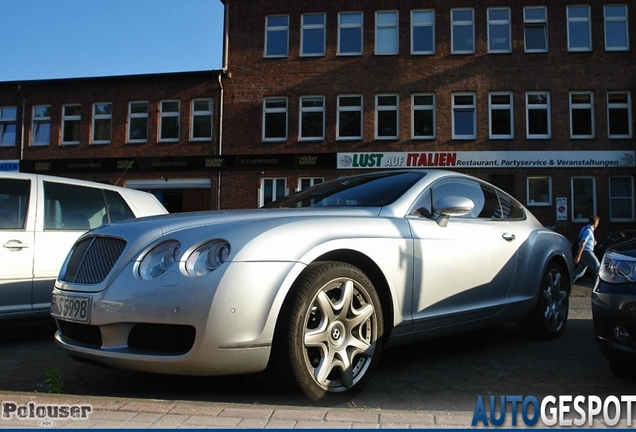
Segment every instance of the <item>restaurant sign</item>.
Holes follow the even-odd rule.
[[[455,152],[449,151],[427,152],[379,152],[337,153],[337,169],[391,168],[531,168],[602,168],[635,167],[635,151],[616,151],[461,151]]]

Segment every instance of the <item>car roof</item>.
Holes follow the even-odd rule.
[[[130,188],[126,188],[122,186],[118,186],[106,183],[103,183],[95,181],[85,180],[68,177],[40,174],[20,172],[0,172],[0,178],[7,178],[28,179],[33,180],[40,179],[46,181],[59,182],[92,187],[97,187],[114,190],[130,190]]]

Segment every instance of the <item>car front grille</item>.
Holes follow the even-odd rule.
[[[72,252],[71,257],[64,273],[60,279],[65,282],[91,285],[103,282],[121,255],[126,245],[126,241],[122,239],[113,237],[87,237],[76,244]]]

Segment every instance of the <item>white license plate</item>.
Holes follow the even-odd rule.
[[[54,294],[52,298],[51,315],[58,318],[80,322],[89,322],[90,318],[91,297],[74,296],[70,296],[58,294]]]

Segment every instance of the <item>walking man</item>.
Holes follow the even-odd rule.
[[[595,215],[589,217],[589,224],[583,227],[579,233],[577,254],[574,258],[574,263],[576,266],[573,277],[572,283],[584,275],[588,267],[593,270],[596,278],[600,268],[600,264],[594,253],[594,249],[596,242],[594,232],[600,221],[599,217]]]

